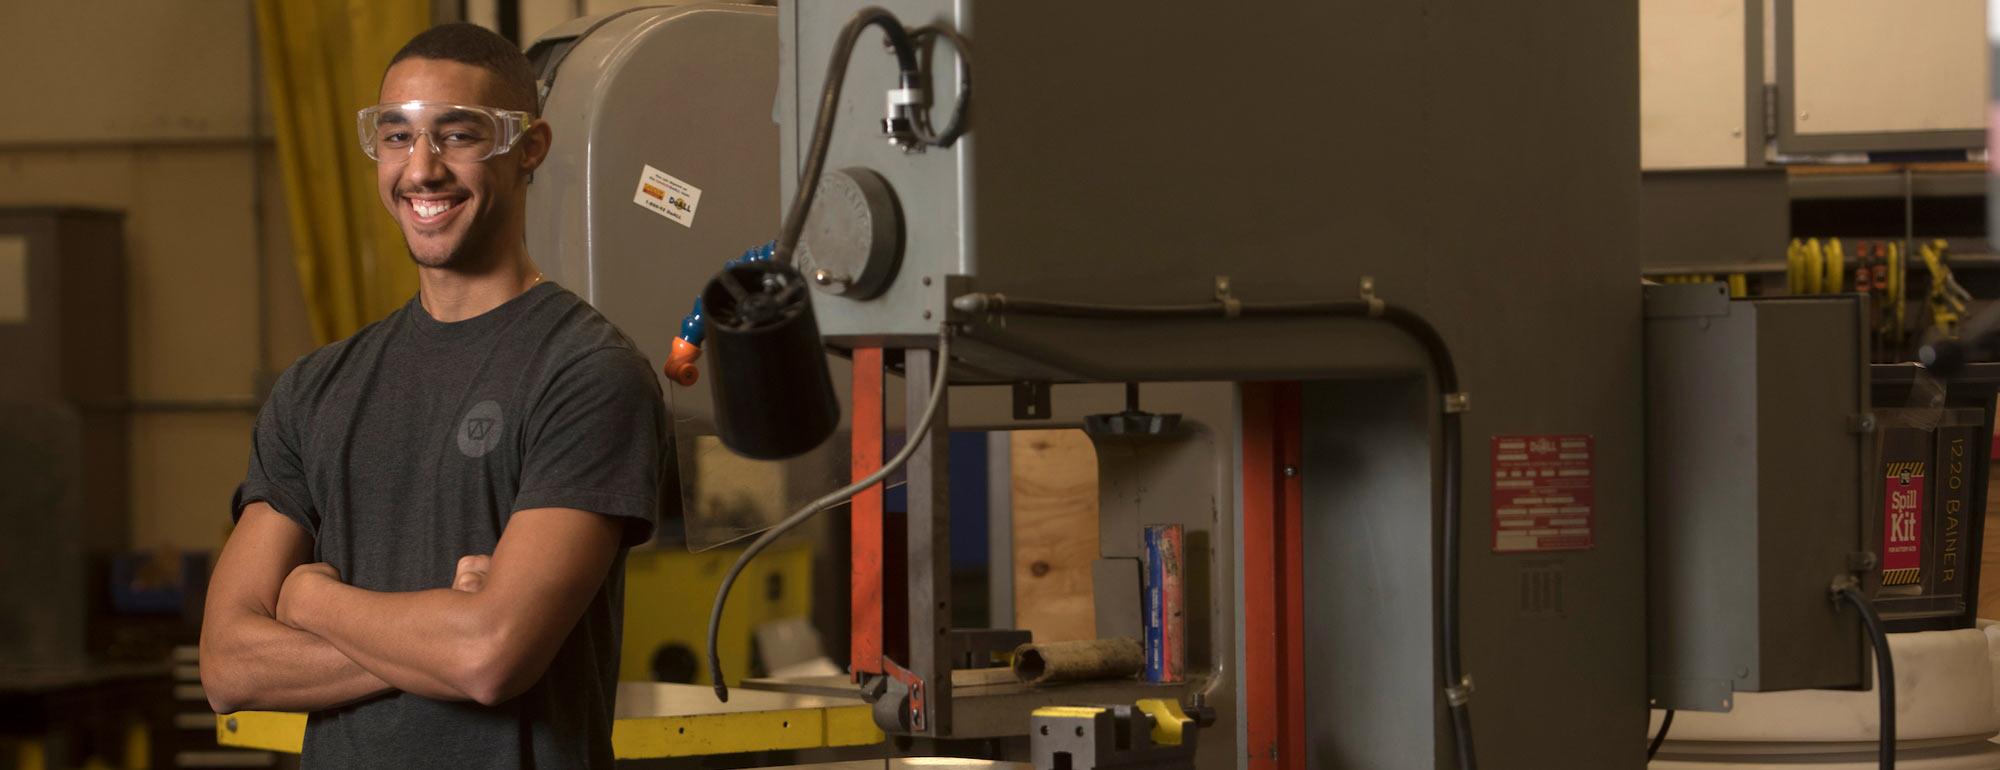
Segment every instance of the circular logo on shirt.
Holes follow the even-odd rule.
[[[494,401],[488,400],[477,403],[467,412],[457,432],[457,446],[467,458],[480,458],[499,445],[504,428],[504,423],[500,405]]]

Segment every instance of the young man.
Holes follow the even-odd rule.
[[[526,184],[551,147],[551,129],[534,116],[538,98],[528,62],[511,43],[477,26],[454,23],[421,33],[393,58],[381,85],[380,104],[359,113],[362,150],[376,161],[382,202],[400,225],[420,274],[420,295],[383,320],[300,359],[278,380],[257,422],[248,473],[233,502],[237,522],[211,580],[202,638],[202,681],[214,709],[311,711],[302,760],[307,767],[573,768],[611,766],[610,733],[619,656],[624,550],[650,537],[668,468],[667,423],[657,379],[630,341],[578,297],[541,277],[523,244]]]

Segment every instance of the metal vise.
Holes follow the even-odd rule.
[[[1187,715],[1175,699],[1147,699],[1130,706],[1055,706],[1036,709],[1031,716],[1031,759],[1037,770],[1193,770],[1199,729],[1214,723],[1214,711],[1197,705],[1195,718]]]

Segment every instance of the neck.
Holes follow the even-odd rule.
[[[518,296],[542,280],[542,274],[522,248],[517,247],[476,267],[435,268],[419,266],[420,303],[435,320],[450,323],[477,317]]]

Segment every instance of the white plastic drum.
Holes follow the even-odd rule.
[[[1649,770],[1872,770],[1877,767],[1878,697],[1872,689],[1862,692],[1816,690],[1776,693],[1738,693],[1731,713],[1677,712],[1668,738]],[[2000,663],[2000,627],[1981,620],[1982,629],[1889,635],[1895,668],[1897,697],[1898,767],[1907,770],[2000,770],[2000,746],[1990,740],[2000,731],[2000,715],[1996,715],[1996,663]],[[1648,735],[1658,731],[1662,713],[1654,712]]]

